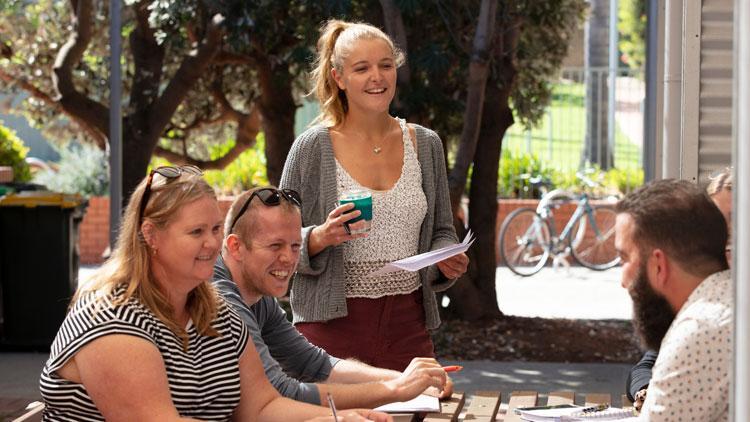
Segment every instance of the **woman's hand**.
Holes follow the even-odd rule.
[[[323,224],[316,227],[311,231],[308,241],[308,256],[315,256],[329,246],[335,246],[350,240],[366,237],[368,233],[351,234],[349,229],[356,231],[363,228],[367,223],[363,220],[349,224],[348,229],[344,224],[351,220],[360,216],[361,212],[358,210],[347,212],[354,208],[354,203],[348,203],[337,207],[330,212],[326,220]]]
[[[455,279],[463,275],[466,271],[468,266],[469,260],[464,252],[441,261],[436,264],[443,275],[449,279]]]
[[[340,412],[336,419],[332,416],[324,416],[310,419],[306,422],[392,422],[393,420],[391,416],[385,413],[362,409],[355,410],[345,410]]]

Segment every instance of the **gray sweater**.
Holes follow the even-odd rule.
[[[337,199],[336,176],[336,165],[328,128],[318,125],[310,128],[296,139],[287,157],[280,184],[280,188],[290,188],[299,192],[302,199],[302,234],[303,238],[300,262],[292,284],[291,301],[294,323],[303,322],[325,321],[346,316],[347,312],[343,271],[344,259],[342,245],[327,248],[312,258],[308,255],[307,245],[310,233],[315,226],[324,223],[328,215],[335,207]],[[453,227],[444,155],[441,141],[435,132],[418,125],[412,125],[416,131],[417,152],[422,174],[422,187],[426,196],[428,209],[421,226],[418,249],[419,254],[459,242]],[[419,271],[427,329],[434,329],[441,325],[435,292],[449,288],[456,280],[447,280],[434,265]]]

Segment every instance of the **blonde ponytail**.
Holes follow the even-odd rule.
[[[315,94],[319,102],[321,111],[313,123],[320,123],[326,126],[337,126],[343,122],[348,111],[348,104],[345,92],[340,90],[331,73],[331,69],[336,69],[337,73],[342,74],[344,60],[350,53],[355,42],[361,39],[381,39],[391,48],[397,67],[402,65],[405,61],[404,53],[396,47],[390,37],[376,27],[363,23],[353,23],[334,19],[326,22],[321,29],[321,34],[317,44],[317,53],[311,74],[311,83],[313,87],[310,95]]]

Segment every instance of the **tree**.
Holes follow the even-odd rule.
[[[620,33],[619,48],[622,53],[622,61],[628,65],[631,69],[642,69],[645,62],[646,36],[646,29],[647,21],[645,0],[620,0],[618,14],[618,29]]]
[[[470,252],[471,265],[468,274],[448,291],[451,302],[448,313],[464,319],[477,319],[500,315],[495,297],[495,229],[497,210],[497,190],[498,168],[504,133],[517,119],[526,127],[539,122],[551,96],[549,80],[557,76],[574,30],[582,23],[586,10],[585,0],[557,0],[541,2],[532,0],[502,1],[440,1],[417,8],[407,1],[397,2],[407,33],[410,81],[399,81],[400,114],[435,129],[456,147],[456,159],[449,178],[454,215],[458,214],[458,205],[465,188],[469,163],[471,167],[469,198],[469,226],[478,237]],[[456,224],[460,236],[464,231],[463,224]],[[382,5],[391,0],[381,0]]]
[[[293,140],[293,127],[301,76],[307,68],[319,23],[330,15],[342,15],[355,9],[354,2],[290,1],[286,2],[229,0],[213,2],[193,0],[127,0],[123,13],[125,46],[122,60],[126,101],[123,122],[123,192],[129,193],[143,176],[153,153],[177,163],[191,163],[209,169],[223,168],[244,150],[252,146],[259,131],[265,132],[268,179],[278,184],[286,155]],[[90,141],[105,149],[108,137],[107,2],[43,0],[35,3],[18,0],[2,2],[0,77],[4,89],[13,92],[24,91],[30,95],[23,105],[23,113],[54,136]],[[222,157],[209,160],[207,145],[233,137],[234,146]]]
[[[608,133],[608,125],[616,123],[608,121],[608,74],[607,69],[609,61],[608,51],[609,35],[609,0],[590,0],[591,14],[585,26],[585,48],[586,124],[585,149],[581,160],[597,165],[601,168],[608,169],[613,163],[613,153],[610,149]],[[614,75],[609,80],[614,80]]]
[[[583,19],[585,0],[437,0],[429,3],[410,0],[313,1],[223,0],[208,2],[192,0],[129,1],[123,31],[127,38],[123,61],[127,102],[124,121],[126,192],[143,176],[152,152],[178,163],[186,162],[219,169],[252,143],[259,130],[265,131],[269,180],[276,184],[293,135],[295,102],[306,89],[305,77],[320,24],[332,15],[364,20],[386,28],[407,53],[408,62],[399,72],[399,87],[393,113],[438,131],[458,163],[449,176],[454,208],[464,192],[469,168],[471,172],[469,222],[478,239],[471,251],[471,272],[449,292],[452,313],[468,319],[499,315],[495,298],[495,229],[498,167],[503,135],[516,119],[527,126],[537,123],[550,99],[549,79],[557,75],[572,32]],[[90,0],[42,0],[34,5],[19,0],[2,3],[3,16],[0,22],[5,46],[0,64],[0,78],[8,88],[30,92],[24,111],[38,123],[63,131],[68,126],[49,124],[60,114],[74,123],[85,136],[105,148],[107,135],[106,7]],[[235,144],[223,158],[207,160],[206,143],[223,142],[231,135]],[[51,79],[44,72],[53,67],[56,77]],[[61,47],[65,35],[70,41]]]

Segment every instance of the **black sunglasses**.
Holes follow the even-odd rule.
[[[253,192],[245,202],[238,213],[234,218],[227,234],[231,234],[238,220],[246,211],[253,198],[257,196],[266,206],[275,206],[279,205],[282,198],[283,198],[294,205],[301,208],[301,199],[299,194],[297,191],[290,189],[284,189],[264,188]]]
[[[162,166],[151,170],[149,174],[143,196],[142,197],[138,216],[139,226],[142,222],[143,216],[152,190],[151,188],[154,174],[158,174],[168,179],[174,179],[180,177],[183,173],[196,175],[201,177],[203,174],[202,170],[196,166],[192,165],[184,165],[182,166]]]

